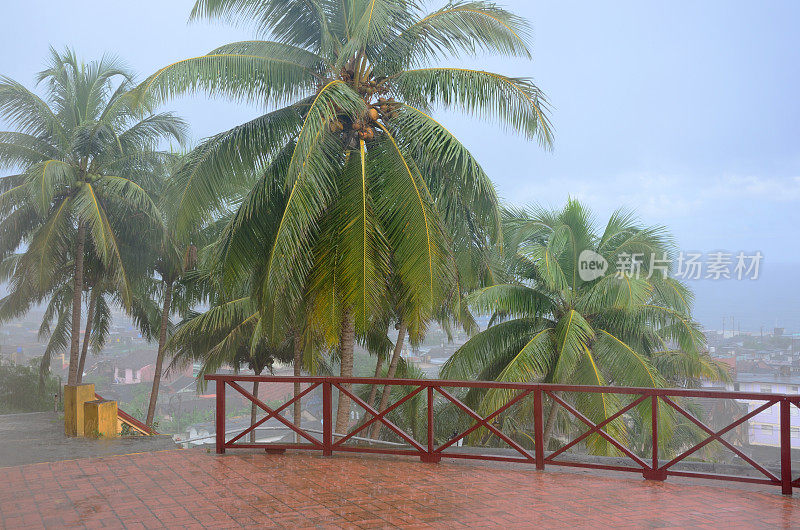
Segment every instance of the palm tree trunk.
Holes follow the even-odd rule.
[[[87,317],[80,359],[78,367],[77,380],[79,385],[82,381],[82,375],[84,371],[86,359],[88,351],[88,347],[93,325],[93,320],[96,307],[98,292],[96,289],[92,289],[90,296],[90,300],[87,313]]]
[[[401,320],[398,331],[398,335],[388,369],[387,374],[388,379],[394,378],[400,358],[407,330],[406,323]],[[391,385],[386,384],[383,389],[379,406],[377,410],[381,412],[387,408],[391,393]],[[378,421],[373,424],[371,432],[370,438],[374,439],[378,439],[382,426],[382,422]]]
[[[83,288],[83,273],[86,224],[79,220],[75,256],[73,288],[70,355],[67,385],[76,385],[78,381],[77,374],[79,358],[79,348],[81,317],[81,299]]]
[[[348,310],[343,317],[340,342],[340,377],[352,377],[353,372],[354,352],[354,342],[355,338],[354,323],[351,315]],[[351,398],[344,393],[340,391],[338,401],[336,425],[335,433],[345,434],[349,427]],[[342,387],[348,391],[352,389],[352,384],[343,384]]]
[[[301,374],[302,362],[302,354],[303,350],[301,341],[298,333],[294,333],[293,356],[293,375],[298,378]],[[293,403],[293,423],[298,429],[301,425],[301,419],[302,409],[300,400],[298,400]],[[295,381],[293,391],[293,397],[297,397],[301,391],[301,384]],[[300,435],[294,432],[295,444],[300,442]]]
[[[42,357],[40,361],[39,367],[38,380],[38,390],[40,395],[43,395],[45,390],[45,380],[50,371],[51,359],[51,351],[47,351]]]
[[[377,395],[378,383],[372,383],[371,390],[367,402],[370,407],[374,407],[375,401]],[[381,373],[383,360],[382,357],[378,356],[375,369],[374,378],[377,379]]]
[[[172,281],[167,281],[164,285],[164,296],[160,327],[158,349],[154,377],[150,398],[146,420],[146,425],[151,426],[154,418],[162,372],[164,353],[164,348],[166,341],[167,328],[169,323],[169,318],[172,294]]]
[[[251,402],[251,411],[250,426],[252,426],[256,423],[257,415],[258,408],[255,402]],[[258,399],[259,382],[254,380],[253,385],[253,394],[254,398]],[[254,430],[250,432],[249,439],[251,444],[256,442],[256,431]],[[260,375],[261,370],[255,371],[255,375]]]
[[[559,405],[555,400],[551,405],[547,421],[544,428],[543,433],[543,446],[546,451],[548,444],[550,439],[557,415],[557,410]]]

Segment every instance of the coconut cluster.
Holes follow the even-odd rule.
[[[331,132],[342,134],[346,144],[354,146],[361,140],[367,141],[372,140],[382,132],[378,122],[387,121],[397,116],[400,104],[390,97],[387,98],[388,88],[381,84],[381,80],[371,77],[369,69],[365,70],[362,78],[356,74],[355,61],[350,61],[340,72],[339,79],[351,85],[364,99],[368,109],[365,114],[355,119],[343,113],[339,114],[329,125]]]

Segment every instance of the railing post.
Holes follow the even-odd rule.
[[[643,477],[648,480],[662,481],[666,480],[666,469],[659,471],[658,446],[658,421],[659,417],[658,410],[658,394],[651,394],[651,440],[652,450],[651,469],[643,469]]]
[[[534,434],[536,470],[544,470],[545,464],[544,465],[543,428],[543,415],[542,411],[543,407],[542,402],[543,397],[541,389],[537,387],[534,391]]]
[[[322,383],[323,391],[323,456],[331,456],[332,454],[333,437],[332,414],[332,384],[327,381]]]
[[[434,398],[433,393],[434,389],[433,386],[427,386],[427,452],[421,455],[420,457],[423,462],[436,463],[441,460],[441,456],[434,453],[434,427],[433,410]]]
[[[785,397],[780,400],[780,436],[781,458],[781,478],[782,494],[787,495],[792,495],[792,480],[791,457],[791,402]]]
[[[226,412],[225,407],[226,403],[225,401],[226,385],[224,380],[217,379],[216,384],[216,453],[221,454],[225,454],[225,430],[226,432],[225,420]]]
[[[434,445],[433,420],[433,387],[428,385],[427,390],[427,447],[429,456],[433,453]]]
[[[651,425],[652,447],[652,468],[654,471],[658,469],[659,464],[658,455],[658,396],[654,394],[651,398]]]

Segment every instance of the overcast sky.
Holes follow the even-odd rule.
[[[734,284],[698,286],[698,296],[712,292],[714,300],[698,299],[698,310],[709,325],[729,302],[725,293],[749,307],[730,309],[750,313],[750,328],[784,319],[786,325],[800,324],[796,301],[800,282],[785,276],[800,259],[800,209],[800,66],[800,1],[685,1],[539,2],[507,0],[504,4],[530,20],[534,29],[534,61],[476,58],[465,63],[472,67],[533,78],[552,101],[556,143],[550,153],[485,123],[455,114],[440,114],[442,121],[467,144],[496,183],[502,198],[515,203],[537,202],[558,207],[570,196],[581,199],[602,219],[620,205],[635,208],[645,223],[667,225],[686,251],[761,251],[764,255],[763,288]],[[49,46],[72,46],[86,60],[110,51],[120,56],[143,77],[171,62],[206,52],[223,43],[253,38],[247,29],[203,23],[186,24],[193,0],[140,0],[136,2],[27,0],[18,2],[3,1],[4,26],[0,36],[0,72],[31,87],[35,72],[41,69]],[[195,140],[219,132],[256,115],[261,110],[198,97],[184,98],[167,106],[189,119]],[[786,297],[778,311],[773,306],[777,295]]]

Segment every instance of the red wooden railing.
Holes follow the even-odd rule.
[[[155,435],[160,434],[142,422],[131,416],[121,409],[117,408],[117,412],[118,420],[128,425],[132,428],[146,435]],[[96,393],[95,394],[96,399],[104,399],[103,397]]]
[[[282,452],[288,449],[320,450],[326,456],[338,451],[419,456],[424,462],[438,462],[442,457],[528,463],[543,471],[546,465],[565,466],[640,473],[648,480],[664,480],[669,476],[691,477],[781,486],[783,494],[792,494],[792,488],[800,486],[800,478],[792,478],[791,459],[791,406],[800,407],[800,396],[790,395],[706,390],[585,386],[552,384],[464,381],[321,377],[247,376],[214,374],[205,376],[205,380],[216,381],[216,451],[221,454],[230,448],[262,448],[270,452]],[[780,408],[780,477],[768,470],[725,439],[724,435],[774,405]],[[659,460],[659,402],[664,403],[685,417],[709,436],[666,462]],[[646,461],[603,429],[633,408],[648,401],[651,407],[652,455]],[[717,441],[730,450],[762,475],[757,477],[709,473],[673,468],[678,463],[713,441]],[[722,429],[714,430],[680,405],[675,398],[701,398],[758,401],[763,403]],[[588,427],[587,431],[552,453],[545,455],[543,440],[544,421],[542,407],[545,396],[556,402]],[[492,420],[532,393],[534,402],[534,449],[532,454],[492,424]],[[632,401],[600,423],[593,422],[562,398],[560,394],[565,393],[600,393],[632,396]],[[225,439],[225,402],[226,387],[230,387],[267,413],[264,417],[229,440]],[[565,452],[593,434],[601,436],[636,465],[616,465],[561,459]],[[295,425],[281,414],[297,400],[322,386],[323,431],[321,439]],[[424,445],[389,420],[387,414],[424,391],[427,397],[427,439]],[[473,418],[474,424],[438,446],[434,439],[434,400],[437,393]],[[484,418],[445,389],[472,388],[516,390],[517,394],[504,405]],[[520,456],[460,452],[453,445],[481,427],[486,428],[516,451]],[[334,388],[350,397],[354,403],[370,414],[371,418],[346,433],[333,433],[334,409],[332,393]],[[299,394],[275,409],[270,407],[240,385],[257,381],[263,383],[301,383],[309,385]],[[411,389],[407,394],[383,411],[377,411],[347,388],[354,384],[407,386]],[[376,422],[380,422],[409,445],[410,449],[393,447],[386,448],[344,445],[349,440]],[[273,417],[308,443],[241,443],[241,439]]]

